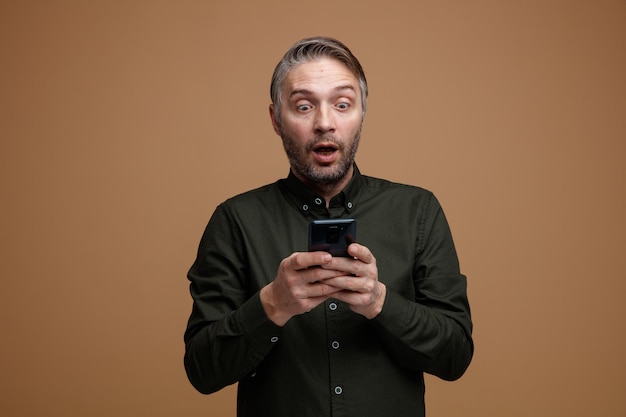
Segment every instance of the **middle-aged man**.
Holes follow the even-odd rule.
[[[202,393],[211,393],[238,381],[237,416],[297,417],[312,416],[399,417],[424,415],[424,371],[450,381],[463,375],[473,356],[472,326],[465,277],[461,273],[449,227],[440,205],[432,193],[421,188],[395,183],[361,174],[354,161],[366,108],[367,84],[361,65],[345,45],[329,37],[305,38],[291,47],[276,67],[272,80],[270,114],[274,129],[281,138],[291,167],[287,178],[226,200],[216,208],[202,237],[196,260],[188,273],[194,305],[185,335],[185,367],[191,383]],[[357,242],[348,246],[349,257],[335,257],[324,251],[307,251],[308,230],[311,219],[356,218],[358,224]]]

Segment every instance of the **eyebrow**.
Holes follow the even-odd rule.
[[[304,88],[300,88],[302,89],[296,89],[292,91],[289,95],[289,98],[293,97],[293,96],[298,94],[307,95],[312,95],[313,93],[312,91]],[[334,88],[334,91],[341,92],[339,91],[346,90],[350,90],[356,93],[356,90],[352,85],[348,84],[344,84],[346,85],[341,85]]]

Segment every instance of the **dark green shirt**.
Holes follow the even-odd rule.
[[[312,192],[293,176],[232,198],[219,205],[211,218],[200,243],[197,258],[189,272],[193,309],[185,335],[186,348],[185,367],[191,383],[202,393],[211,393],[238,381],[238,417],[321,417],[330,416],[385,417],[424,416],[424,371],[447,380],[459,379],[469,364],[473,353],[472,326],[466,291],[466,279],[461,273],[449,227],[438,201],[430,191],[361,175],[355,168],[355,175],[343,192],[333,198],[328,209],[322,197]],[[282,329],[268,319],[261,305],[259,291],[274,279],[280,261],[294,252],[307,250],[308,223],[314,218],[357,218],[357,241],[370,249],[376,258],[380,280],[388,287],[382,313],[370,321],[354,313],[342,302],[330,299],[309,313],[293,317]]]

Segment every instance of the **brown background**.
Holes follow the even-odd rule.
[[[274,65],[291,43],[304,36],[324,33],[344,40],[362,60],[372,90],[358,162],[364,173],[426,187],[436,192],[449,217],[469,287],[475,322],[476,356],[465,377],[452,384],[428,377],[427,402],[430,417],[467,416],[481,417],[624,416],[626,377],[626,277],[623,268],[626,201],[626,1],[460,1],[391,1],[294,2],[112,1],[3,1],[0,5],[1,262],[0,321],[1,326],[0,416],[234,416],[235,386],[208,397],[195,393],[184,376],[182,336],[191,305],[186,278],[201,232],[215,206],[227,197],[287,175],[288,165],[268,119],[269,81]]]

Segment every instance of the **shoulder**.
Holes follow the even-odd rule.
[[[425,188],[419,186],[396,182],[385,179],[368,176],[363,176],[361,196],[361,202],[368,205],[382,205],[393,210],[397,213],[403,212],[410,216],[418,212],[422,217],[426,217],[441,210],[441,205],[433,192]]]
[[[224,200],[216,206],[210,218],[209,224],[220,225],[231,225],[223,227],[232,227],[234,223],[256,222],[262,217],[266,211],[276,210],[275,201],[279,199],[280,189],[278,183],[269,184],[234,195]]]
[[[400,196],[411,197],[433,198],[434,194],[429,190],[419,186],[406,184],[392,181],[385,179],[363,175],[363,188],[366,192],[375,193],[380,193],[382,192]]]
[[[225,200],[221,205],[233,208],[242,207],[247,207],[251,205],[264,204],[268,204],[275,200],[276,196],[281,193],[281,189],[280,184],[283,180],[279,180],[270,184],[269,184],[237,194]]]

